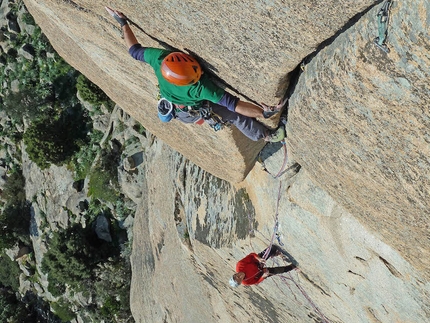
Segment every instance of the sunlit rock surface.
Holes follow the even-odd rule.
[[[429,141],[429,4],[424,1],[395,1],[392,7],[388,42],[391,52],[387,55],[372,43],[377,34],[376,14],[380,6],[371,1],[308,3],[278,1],[256,2],[239,1],[212,4],[152,1],[148,3],[89,1],[26,0],[26,5],[60,54],[99,86],[128,113],[182,156],[157,140],[149,140],[131,191],[139,205],[134,221],[133,268],[131,306],[136,322],[388,322],[425,322],[429,320]],[[150,35],[180,49],[187,48],[201,57],[216,74],[242,94],[258,101],[276,102],[281,95],[278,91],[288,83],[288,74],[323,42],[327,46],[307,60],[290,100],[287,147],[289,152],[288,172],[276,179],[253,162],[263,143],[251,143],[235,131],[213,132],[207,127],[159,123],[155,111],[157,88],[151,68],[131,59],[126,52],[117,24],[103,9],[105,4],[123,11]],[[301,268],[301,273],[292,272],[291,280],[270,279],[255,287],[231,289],[228,282],[236,262],[251,251],[260,251],[268,245],[273,232],[280,182],[279,215],[279,241]],[[153,46],[160,45],[133,26],[141,43]],[[280,146],[274,153],[281,164],[283,151]],[[245,181],[239,183],[252,168]]]

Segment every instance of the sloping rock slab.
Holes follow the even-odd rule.
[[[306,67],[298,82],[295,92],[290,101],[288,136],[289,149],[294,157],[331,196],[365,224],[383,237],[385,242],[399,250],[403,256],[430,278],[429,224],[430,220],[430,88],[429,83],[430,73],[429,2],[421,1],[395,1],[392,8],[388,36],[388,45],[392,52],[387,54],[374,45],[373,40],[377,35],[376,15],[379,7],[372,9],[354,26],[338,37],[334,42],[319,53]]]
[[[117,9],[121,10],[147,33],[142,32],[134,26],[138,38],[144,45],[160,47],[161,42],[180,49],[187,49],[199,56],[206,67],[218,75],[239,92],[254,100],[275,104],[283,94],[287,84],[287,74],[297,66],[301,60],[315,49],[320,43],[334,34],[352,17],[374,2],[369,0],[361,0],[339,5],[337,1],[328,1],[320,4],[315,2],[273,1],[250,6],[248,1],[218,2],[207,3],[199,1],[160,1],[151,2],[121,1]],[[127,112],[154,134],[189,159],[215,176],[234,182],[240,182],[253,166],[257,153],[263,147],[263,142],[253,143],[236,130],[213,133],[209,127],[188,126],[174,122],[166,125],[159,121],[156,114],[157,84],[152,68],[134,60],[128,55],[116,21],[104,10],[105,1],[80,1],[26,0],[25,4],[60,55],[100,87]],[[153,40],[147,34],[159,40]]]

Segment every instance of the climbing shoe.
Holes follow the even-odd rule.
[[[282,141],[285,137],[285,130],[284,126],[280,126],[277,130],[267,136],[266,135],[265,141],[273,143]]]
[[[265,118],[269,118],[275,115],[281,111],[282,107],[281,105],[272,106],[268,106],[262,103],[261,104],[261,105],[263,109],[263,117]]]

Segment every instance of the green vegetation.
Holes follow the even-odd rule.
[[[117,168],[120,160],[121,152],[116,152],[113,150],[102,150],[100,158],[100,162],[92,171],[90,175],[89,188],[88,195],[93,197],[93,198],[102,200],[108,202],[114,203],[118,200],[119,196],[118,191],[118,173]]]
[[[75,153],[79,151],[81,146],[88,141],[86,133],[89,121],[83,110],[79,108],[70,113],[66,110],[59,115],[49,113],[44,116],[37,119],[28,127],[23,137],[27,152],[31,160],[33,161],[42,169],[49,167],[51,163],[60,166],[70,161]]]
[[[93,130],[88,111],[83,108],[76,96],[78,90],[83,99],[93,105],[97,113],[102,113],[101,104],[111,112],[115,105],[101,90],[67,64],[54,50],[38,26],[32,35],[25,34],[11,35],[5,31],[12,47],[8,53],[0,53],[0,80],[1,88],[0,105],[9,118],[1,122],[0,135],[9,139],[7,153],[0,162],[8,171],[8,177],[1,196],[0,222],[2,229],[0,242],[0,322],[35,322],[47,319],[51,322],[67,322],[79,315],[87,322],[130,322],[129,294],[131,275],[129,258],[131,245],[124,230],[119,227],[111,212],[119,219],[124,219],[132,212],[127,208],[119,189],[117,168],[121,157],[121,145],[117,143],[115,149],[101,149],[100,144],[103,134]],[[45,236],[48,251],[44,256],[41,266],[43,271],[48,274],[49,291],[59,299],[47,305],[36,295],[28,293],[24,296],[18,294],[20,269],[17,263],[4,255],[4,249],[14,246],[31,246],[30,234],[31,204],[45,199],[44,203],[49,203],[49,195],[39,192],[28,201],[24,191],[25,182],[19,163],[21,153],[19,149],[22,140],[30,159],[43,170],[53,164],[59,166],[66,164],[69,170],[74,171],[76,181],[89,180],[90,205],[83,215],[76,216],[69,210],[71,226],[52,233],[44,212],[39,209],[40,221],[39,227]],[[92,224],[101,213],[108,219],[113,242],[98,239]],[[80,292],[92,300],[89,306],[83,307],[75,302],[73,295]],[[34,283],[41,277],[30,265],[28,281]],[[20,17],[27,23],[33,23],[31,15],[25,14]],[[19,1],[12,4],[15,14],[23,3]],[[27,52],[26,58],[17,52],[24,46]],[[38,317],[43,307],[43,318]],[[50,304],[56,315],[50,313]],[[139,125],[139,130],[144,133],[144,128]],[[109,210],[105,205],[109,205],[113,210]]]
[[[29,316],[29,314],[24,303],[20,302],[16,297],[14,292],[1,286],[0,287],[0,322],[33,322]]]
[[[90,178],[88,195],[94,198],[102,200],[106,202],[110,202],[114,203],[119,197],[117,191],[113,185],[111,181],[112,177],[107,171],[100,167],[96,167],[91,173]]]
[[[30,211],[29,204],[26,200],[25,192],[24,190],[25,180],[20,169],[15,170],[17,171],[13,171],[7,180],[3,190],[2,197],[6,201],[2,211],[0,214],[0,222],[2,226],[2,233],[0,236],[0,246],[1,250],[12,247],[16,242],[27,245],[30,245],[29,233],[30,221],[31,216]]]
[[[62,322],[68,322],[74,319],[77,316],[70,309],[71,304],[63,300],[62,300],[58,302],[52,302],[51,305],[52,309],[53,309],[55,314],[60,318]]]
[[[19,276],[21,272],[17,262],[12,261],[4,252],[0,254],[0,283],[2,286],[9,287],[14,291],[18,291],[19,287]]]
[[[2,87],[3,101],[3,108],[8,114],[12,118],[16,121],[21,120],[23,116],[34,119],[44,114],[45,111],[52,109],[56,106],[68,106],[71,101],[78,102],[75,95],[76,91],[74,84],[76,76],[76,72],[56,54],[45,35],[41,31],[37,26],[32,35],[26,34],[21,34],[13,38],[12,44],[16,48],[20,48],[25,45],[26,50],[31,53],[34,59],[26,59],[21,56],[1,54],[0,58],[6,64],[0,68],[0,83],[7,85]],[[19,92],[12,91],[12,82],[18,81],[18,88]]]
[[[31,244],[29,235],[30,219],[31,218],[29,205],[26,204],[21,206],[12,205],[7,203],[0,215],[0,222],[2,226],[2,234],[0,240],[0,248],[9,248],[13,247],[17,243],[27,245]]]
[[[24,297],[26,302],[22,302],[17,296],[16,292],[0,284],[0,322],[20,323],[23,322],[43,322],[60,323],[61,321],[51,312],[48,304],[37,296],[31,292],[27,292]]]
[[[3,189],[2,196],[4,199],[8,201],[8,204],[15,205],[23,205],[26,201],[26,197],[24,188],[25,184],[25,179],[20,168],[10,174],[6,183]]]
[[[42,112],[43,106],[47,104],[52,102],[52,100],[49,96],[43,97],[34,96],[34,92],[32,88],[22,89],[20,92],[12,92],[8,93],[5,97],[3,101],[3,107],[10,117],[16,120],[21,120],[22,116],[25,116],[31,119],[33,119]]]
[[[75,174],[75,179],[76,181],[84,179],[90,174],[92,165],[97,156],[101,149],[99,145],[100,141],[103,137],[103,133],[94,129],[89,136],[89,140],[88,144],[80,146],[80,149],[74,155],[69,165],[70,169],[74,170]]]
[[[55,296],[59,296],[63,294],[65,290],[65,284],[68,284],[74,291],[82,291],[87,288],[87,284],[91,283],[95,266],[109,255],[109,246],[96,237],[91,227],[83,228],[80,224],[76,224],[63,231],[55,232],[49,242],[49,250],[44,256],[42,264],[42,268],[44,272],[49,273],[49,290]]]
[[[49,243],[49,250],[44,256],[41,269],[48,274],[49,290],[54,296],[62,296],[66,290],[66,284],[72,292],[83,292],[94,299],[96,304],[103,304],[100,308],[92,306],[80,310],[97,322],[103,319],[111,321],[113,316],[126,320],[130,315],[129,310],[129,295],[131,272],[129,260],[120,257],[120,243],[122,232],[116,229],[114,223],[111,223],[111,234],[114,241],[110,242],[99,239],[90,225],[85,228],[76,224],[62,231],[53,233]],[[57,315],[64,320],[70,319],[73,313],[67,311],[68,305],[57,303],[54,308]],[[90,207],[89,219],[97,216],[91,212],[99,210],[101,205]],[[109,216],[108,211],[104,214]]]
[[[82,99],[88,102],[94,106],[98,108],[103,104],[108,110],[110,112],[113,110],[114,104],[104,92],[97,86],[89,80],[83,75],[79,75],[76,86]]]
[[[130,317],[128,310],[130,308],[129,297],[131,274],[131,270],[129,261],[123,258],[119,258],[114,261],[106,263],[106,269],[103,273],[100,280],[96,281],[94,285],[95,293],[98,299],[102,305],[95,314],[99,321],[104,318],[105,320],[111,318],[116,317],[118,322],[122,322],[127,321]]]
[[[139,123],[140,124],[135,124],[133,127],[133,129],[137,132],[142,135],[145,135],[146,133],[146,129]]]
[[[117,219],[123,220],[133,213],[133,211],[126,207],[125,203],[123,199],[118,199],[115,204],[115,214]]]
[[[49,312],[49,308],[45,302],[29,291],[25,296],[26,300],[24,304],[17,296],[19,287],[19,276],[21,272],[17,262],[12,260],[4,252],[0,252],[0,259],[0,322],[39,322],[38,317],[41,312]],[[50,322],[56,322],[55,317],[52,314]],[[50,315],[45,315],[46,317]]]

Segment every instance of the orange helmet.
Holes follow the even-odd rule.
[[[161,72],[164,78],[170,83],[181,86],[194,84],[200,79],[202,72],[200,64],[191,56],[187,54],[180,52],[173,52],[166,56],[163,61],[161,67]]]

